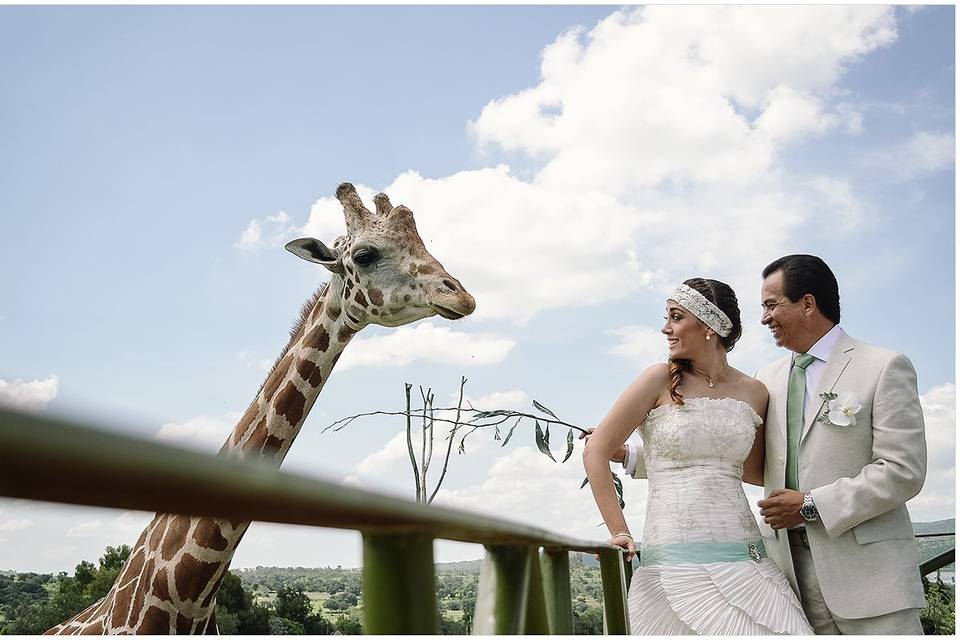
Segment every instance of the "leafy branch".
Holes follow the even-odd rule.
[[[434,395],[431,388],[418,387],[423,406],[411,410],[411,383],[405,383],[406,410],[402,411],[386,411],[380,410],[361,413],[339,419],[322,429],[321,433],[341,431],[360,418],[376,416],[404,416],[406,425],[406,443],[413,474],[417,502],[432,503],[446,477],[453,447],[459,436],[458,455],[467,454],[466,441],[474,432],[482,430],[493,431],[493,439],[505,447],[511,439],[516,429],[522,422],[533,423],[535,430],[535,442],[539,451],[557,463],[550,446],[550,428],[567,428],[565,440],[565,452],[561,463],[566,462],[572,455],[574,448],[574,431],[580,432],[581,436],[588,435],[591,431],[560,419],[552,410],[533,399],[533,407],[539,413],[529,413],[507,409],[481,410],[475,408],[468,402],[464,405],[464,387],[468,379],[461,377],[457,407],[434,408]],[[445,437],[447,444],[440,475],[431,492],[428,487],[427,474],[434,455],[434,430],[437,423],[450,425]],[[419,458],[416,453],[413,420],[420,420]],[[623,507],[622,486],[618,477],[613,474],[618,499]],[[505,437],[501,437],[501,427],[512,422]]]

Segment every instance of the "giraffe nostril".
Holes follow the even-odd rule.
[[[442,279],[442,283],[445,287],[451,291],[455,292],[459,292],[460,288],[457,283],[449,279]]]

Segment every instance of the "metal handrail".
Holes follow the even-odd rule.
[[[604,587],[605,629],[611,633],[627,633],[625,571],[622,549],[605,543],[562,536],[546,530],[460,510],[421,504],[333,482],[279,471],[267,464],[213,456],[98,429],[70,420],[0,408],[0,495],[16,498],[247,521],[259,521],[358,530],[364,539],[365,631],[369,633],[437,633],[432,542],[436,538],[483,544],[487,550],[474,621],[476,633],[572,632],[572,617],[561,613],[572,608],[568,589],[550,588],[561,601],[546,603],[539,565],[549,566],[550,577],[569,576],[567,550],[599,553]],[[410,575],[421,588],[381,589],[381,583]],[[497,562],[497,558],[515,557],[518,552],[525,558],[520,569]],[[416,595],[433,591],[427,599]]]
[[[926,576],[947,566],[955,562],[955,548],[943,552],[919,564],[919,571],[921,576]]]

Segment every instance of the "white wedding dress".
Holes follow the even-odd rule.
[[[690,398],[682,405],[666,405],[654,408],[640,427],[649,488],[640,567],[633,575],[628,597],[631,633],[639,635],[726,635],[813,634],[798,600],[781,571],[765,552],[756,521],[750,510],[741,481],[742,465],[752,446],[761,419],[747,403],[734,399]]]

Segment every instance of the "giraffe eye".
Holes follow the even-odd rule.
[[[362,247],[353,252],[353,260],[359,267],[368,267],[378,260],[380,257],[380,253],[375,248],[369,247]]]

